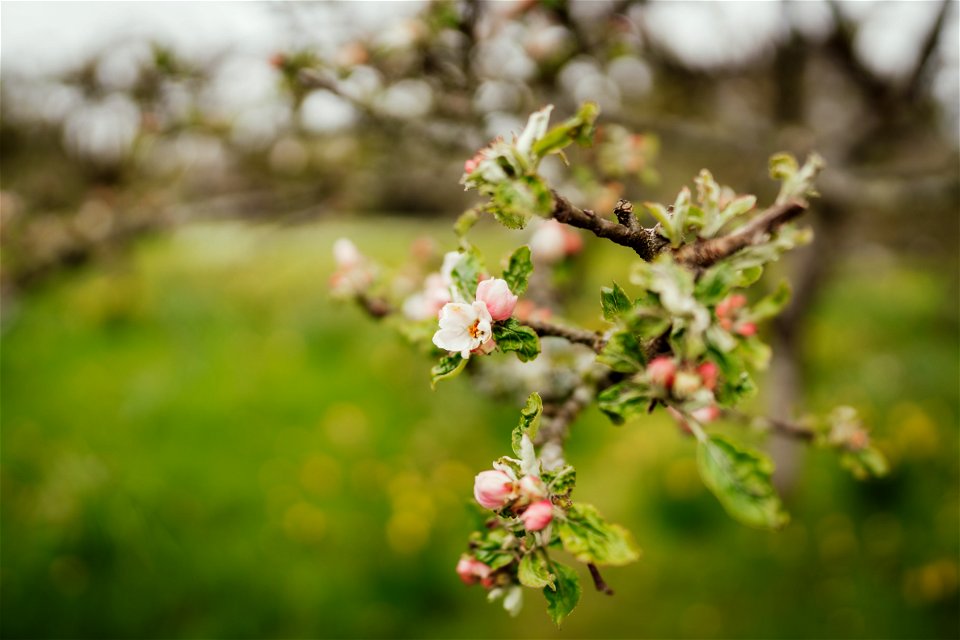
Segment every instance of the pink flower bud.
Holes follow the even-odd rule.
[[[742,336],[747,337],[754,336],[757,332],[757,327],[755,323],[749,322],[740,324],[736,329],[736,332]]]
[[[504,506],[510,499],[514,491],[514,482],[503,471],[493,470],[487,470],[478,474],[475,479],[474,494],[478,503],[485,508],[495,510]]]
[[[646,371],[648,377],[651,383],[661,387],[668,388],[673,384],[676,372],[676,366],[674,362],[670,357],[664,356],[660,356],[652,360],[648,365]]]
[[[528,501],[533,502],[539,501],[547,497],[547,493],[546,488],[542,480],[534,476],[527,475],[520,479],[519,486],[519,490],[522,497]]]
[[[465,161],[464,168],[464,172],[469,175],[476,169],[478,162],[473,158],[472,158]]]
[[[716,364],[708,361],[701,364],[697,369],[697,371],[701,378],[704,387],[712,391],[716,388],[717,381],[719,370]]]
[[[512,294],[506,281],[502,279],[487,279],[479,283],[476,293],[476,299],[485,303],[493,321],[507,320],[511,316],[516,305],[518,297]]]
[[[700,389],[702,385],[700,376],[694,373],[685,371],[680,371],[675,375],[672,390],[675,396],[679,398],[685,398],[690,396]]]
[[[719,318],[729,317],[738,309],[746,304],[746,297],[741,294],[733,294],[716,305],[716,313]]]
[[[531,531],[539,531],[546,527],[553,520],[553,504],[548,500],[541,500],[530,505],[520,516],[526,530]]]
[[[470,556],[463,555],[457,563],[456,570],[460,578],[465,584],[470,585],[475,584],[478,579],[488,579],[492,570],[489,566],[481,562]]]
[[[706,407],[703,407],[692,412],[691,415],[694,419],[703,424],[709,423],[719,418],[721,413],[719,408],[715,405],[711,405]]]

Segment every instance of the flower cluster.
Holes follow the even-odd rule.
[[[462,358],[467,359],[471,353],[490,353],[495,347],[492,322],[510,319],[518,299],[512,292],[504,279],[486,279],[478,284],[474,302],[448,302],[441,308],[439,318],[439,329],[433,336],[433,343],[438,347],[450,352],[459,352]]]
[[[741,311],[747,303],[746,297],[741,294],[733,294],[726,298],[716,305],[715,312],[720,326],[726,330],[740,335],[744,337],[749,337],[755,335],[757,331],[757,327],[755,323],[742,318]]]
[[[500,514],[518,517],[527,531],[539,531],[547,527],[553,519],[554,504],[548,498],[547,489],[539,477],[532,475],[526,475],[518,479],[509,467],[502,465],[498,468],[481,472],[475,477],[474,496],[478,503],[484,508],[500,512]]]
[[[696,406],[689,414],[700,423],[710,422],[718,418],[720,414],[714,395],[719,379],[719,369],[716,364],[710,361],[705,361],[696,366],[685,363],[678,364],[671,356],[660,356],[650,361],[646,368],[644,375],[657,396],[666,399],[671,399],[681,403]]]
[[[333,253],[337,268],[331,277],[330,282],[331,289],[334,295],[340,297],[350,297],[362,293],[373,283],[374,277],[373,268],[351,240],[344,238],[340,238],[333,244]]]

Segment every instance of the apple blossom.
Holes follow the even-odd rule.
[[[492,338],[492,319],[485,303],[476,301],[471,304],[463,303],[446,303],[441,310],[439,320],[439,329],[434,335],[432,340],[437,347],[452,352],[459,352],[464,359],[469,358],[471,351],[479,348]]]
[[[463,582],[468,585],[473,585],[479,580],[484,580],[488,579],[492,571],[491,567],[477,560],[473,556],[463,555],[459,560],[456,566],[456,571]]]
[[[653,359],[647,366],[646,371],[649,381],[654,384],[661,387],[668,388],[673,384],[676,373],[676,366],[674,362],[670,357],[665,356],[661,356]]]
[[[353,242],[347,238],[338,238],[333,245],[333,255],[338,267],[342,269],[348,269],[360,265],[363,261],[363,257]]]
[[[334,259],[337,264],[337,271],[331,276],[330,281],[331,288],[334,294],[340,296],[350,296],[361,292],[371,285],[373,281],[373,274],[365,259],[353,242],[346,238],[340,238],[333,244],[333,251]]]
[[[544,529],[553,520],[553,504],[548,500],[541,500],[530,505],[520,516],[526,530],[531,531],[538,531]]]
[[[504,472],[497,470],[488,470],[480,473],[475,477],[474,496],[478,503],[485,508],[493,510],[499,509],[509,502],[513,496],[515,488],[514,481]]]
[[[488,279],[479,283],[476,293],[476,299],[484,303],[494,321],[500,321],[508,319],[512,314],[518,299],[516,295],[512,294],[506,281],[502,279]]]

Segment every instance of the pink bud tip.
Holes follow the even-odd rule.
[[[501,321],[510,318],[518,301],[518,297],[512,294],[505,280],[497,278],[490,278],[479,283],[476,293],[476,299],[486,305],[491,317],[495,321]]]
[[[654,384],[668,389],[673,383],[676,372],[676,366],[674,362],[670,357],[665,356],[661,356],[652,360],[648,365],[646,370],[650,381]]]
[[[470,556],[464,556],[461,557],[456,566],[456,570],[461,580],[468,585],[472,585],[476,583],[478,579],[483,580],[489,579],[492,570],[489,566],[481,562]]]
[[[539,531],[549,525],[553,518],[553,504],[548,500],[543,500],[532,504],[519,516],[527,531]]]
[[[464,168],[464,172],[469,175],[475,170],[477,166],[477,162],[472,158],[465,161]]]
[[[691,414],[691,416],[700,423],[709,423],[719,418],[721,414],[720,410],[715,404],[695,410]]]
[[[716,388],[717,381],[719,370],[716,364],[708,361],[701,364],[697,369],[703,383],[703,386],[712,391]]]
[[[485,508],[493,510],[499,509],[509,502],[514,491],[514,482],[503,471],[493,470],[488,470],[480,473],[475,477],[474,496],[478,503]]]
[[[740,325],[736,328],[736,332],[742,336],[747,337],[754,336],[757,332],[757,328],[755,324],[751,322],[747,322]]]

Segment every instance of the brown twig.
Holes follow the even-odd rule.
[[[365,293],[361,292],[356,295],[356,300],[365,311],[371,316],[376,319],[380,319],[394,313],[392,305],[385,299],[377,297],[372,297]]]
[[[784,420],[768,417],[753,417],[741,412],[733,410],[725,410],[723,413],[724,417],[746,424],[760,424],[769,429],[786,436],[796,439],[806,441],[813,441],[816,436],[816,432],[812,429],[804,425]]]
[[[590,231],[599,237],[608,239],[615,243],[632,249],[643,259],[649,261],[658,255],[667,245],[668,241],[657,233],[655,229],[648,229],[641,227],[634,228],[600,217],[592,211],[579,209],[554,190],[554,206],[551,217],[562,223],[575,227]]]
[[[808,204],[799,200],[793,200],[774,205],[739,229],[722,237],[699,241],[683,246],[674,253],[677,261],[698,267],[707,267],[722,259],[735,253],[746,247],[762,242],[782,225],[794,219],[806,211]]]
[[[599,353],[602,349],[604,345],[603,334],[597,332],[584,329],[569,327],[538,320],[527,320],[523,323],[531,328],[541,337],[556,337],[563,338],[571,342],[584,345]]]
[[[597,566],[592,563],[588,563],[587,565],[594,583],[596,590],[609,596],[614,595],[614,591],[606,584],[601,575]]]

